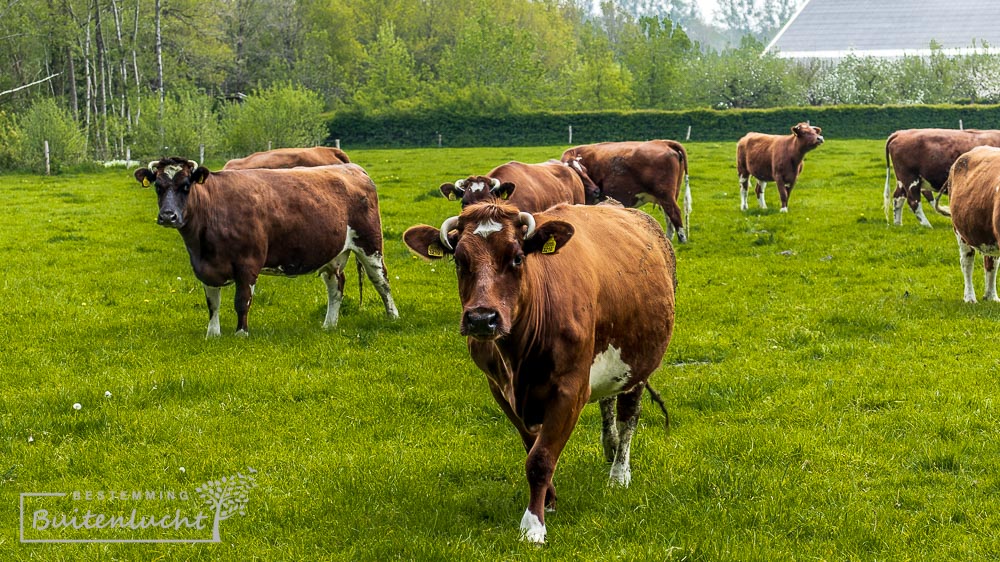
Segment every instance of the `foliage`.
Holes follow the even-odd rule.
[[[20,133],[13,116],[0,110],[0,170],[10,170],[15,166],[16,156],[16,149],[19,143]]]
[[[535,163],[560,154],[563,147],[348,151],[378,185],[388,272],[402,318],[389,323],[377,298],[359,305],[352,275],[337,329],[322,330],[327,291],[316,276],[259,278],[254,298],[249,339],[233,336],[232,288],[223,289],[223,337],[207,342],[204,295],[178,233],[155,225],[155,195],[122,170],[51,177],[3,175],[0,196],[12,210],[0,224],[6,262],[0,280],[9,297],[0,308],[0,450],[0,475],[13,527],[20,493],[83,490],[160,490],[193,493],[200,484],[253,467],[259,471],[244,515],[223,522],[220,544],[23,544],[14,538],[0,541],[0,558],[83,562],[113,559],[262,560],[992,560],[1000,550],[995,515],[1000,508],[1000,404],[995,397],[1000,375],[991,355],[1000,311],[996,303],[965,304],[954,235],[947,219],[931,213],[932,230],[906,219],[902,228],[887,227],[881,208],[884,167],[883,142],[831,139],[808,156],[788,211],[739,211],[733,142],[688,143],[694,204],[692,243],[677,246],[677,324],[662,367],[651,378],[670,410],[671,428],[647,401],[633,445],[631,488],[609,488],[599,440],[600,414],[596,404],[585,408],[557,468],[558,511],[547,515],[550,542],[542,549],[517,542],[517,527],[527,502],[522,441],[492,399],[485,378],[473,364],[458,326],[461,310],[452,264],[418,261],[403,247],[402,232],[415,223],[438,225],[459,208],[439,195],[437,186],[513,159]],[[78,502],[72,508],[115,509],[119,501]]]
[[[44,98],[35,102],[17,122],[19,131],[15,138],[14,150],[16,167],[42,174],[46,169],[45,151],[44,144],[48,141],[51,172],[55,173],[82,163],[86,156],[87,149],[85,137],[68,111],[58,106],[52,98]]]
[[[132,154],[139,159],[157,159],[168,156],[181,156],[192,159],[198,159],[200,152],[200,146],[205,145],[207,154],[221,154],[221,137],[217,114],[214,110],[215,101],[205,93],[188,90],[166,97],[162,122],[159,115],[159,105],[156,99],[148,98],[143,101],[139,122],[136,128]]]
[[[223,110],[221,126],[229,155],[243,155],[271,148],[316,146],[325,138],[325,130],[321,117],[324,106],[319,95],[305,88],[289,84],[283,84],[257,90],[241,104],[230,104]]]

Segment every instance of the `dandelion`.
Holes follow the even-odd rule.
[[[181,466],[180,468],[179,466],[179,471],[182,473],[186,473],[186,471],[185,467]]]
[[[28,440],[27,440],[29,444],[34,442],[34,440],[33,436],[29,435]]]
[[[104,395],[105,395],[105,397],[109,399],[112,397],[112,393],[110,391],[106,391]]]
[[[74,403],[72,407],[73,407],[73,409],[78,411],[82,409],[82,405],[79,403]]]

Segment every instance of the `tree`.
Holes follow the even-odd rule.
[[[633,88],[636,106],[644,108],[671,109],[685,107],[687,95],[686,60],[692,56],[695,47],[680,27],[669,20],[649,17],[644,17],[639,20],[638,32],[624,40],[625,48],[623,59],[633,78]]]
[[[354,99],[357,106],[371,112],[378,112],[405,100],[417,94],[420,84],[413,57],[406,46],[396,35],[394,25],[386,22],[380,29],[377,40],[368,47],[365,68],[363,72],[363,83],[355,93]]]

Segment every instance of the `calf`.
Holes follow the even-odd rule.
[[[921,206],[921,186],[925,180],[932,191],[940,193],[948,178],[949,170],[959,156],[977,146],[1000,146],[1000,131],[992,130],[908,129],[894,132],[887,139],[885,148],[886,174],[884,193],[884,205],[887,221],[892,208],[895,225],[901,225],[904,202],[908,204],[922,225],[928,227],[932,226],[926,217]],[[894,192],[890,190],[890,163],[896,177],[896,187]],[[933,200],[930,192],[924,192],[929,202]]]
[[[460,199],[463,207],[495,197],[506,200],[521,210],[529,212],[541,211],[560,203],[596,203],[597,195],[596,186],[588,191],[580,174],[577,170],[558,160],[550,160],[540,164],[529,164],[513,161],[494,168],[485,176],[473,176],[451,183],[441,184],[440,191],[450,200]]]
[[[959,246],[960,262],[964,280],[964,301],[972,303],[977,302],[972,278],[976,251],[982,252],[985,275],[985,287],[983,299],[987,301],[1000,301],[996,289],[996,262],[1000,254],[1000,194],[998,188],[1000,173],[1000,148],[990,147],[977,147],[957,158],[950,170],[950,178],[946,187],[950,196],[950,207],[939,206],[939,200],[935,200],[935,210],[946,216],[950,216]]]
[[[343,295],[344,277],[343,268],[352,251],[381,296],[388,316],[398,318],[384,263],[380,217],[375,186],[363,169],[353,164],[284,170],[259,169],[215,172],[184,158],[163,158],[135,171],[135,178],[145,187],[155,185],[159,205],[158,224],[178,230],[187,248],[196,277],[203,283],[209,312],[208,336],[218,336],[221,286],[236,282],[237,335],[248,334],[247,317],[259,273],[288,276],[319,272],[327,286],[328,305],[324,328],[336,326]]]
[[[611,463],[610,483],[627,487],[631,481],[630,445],[640,412],[640,398],[649,375],[659,367],[674,328],[675,261],[672,247],[656,221],[640,211],[607,205],[587,206],[558,205],[538,214],[524,212],[500,200],[468,206],[459,216],[446,219],[440,229],[422,225],[409,228],[403,238],[411,250],[428,260],[454,255],[463,311],[460,325],[474,362],[486,375],[494,399],[519,432],[527,454],[526,471],[531,498],[519,525],[523,539],[541,544],[546,538],[545,511],[555,509],[556,494],[552,479],[556,464],[586,402],[599,401],[602,414],[602,441],[605,459]]]
[[[676,229],[678,242],[686,242],[689,236],[691,205],[687,152],[680,143],[672,140],[653,140],[644,142],[609,142],[577,146],[566,150],[560,159],[574,166],[584,177],[585,185],[593,184],[601,197],[610,197],[629,207],[637,207],[649,202],[663,209],[666,220],[667,237],[671,239]],[[678,203],[682,182],[684,186],[684,214],[683,218]]]
[[[805,154],[823,143],[822,129],[805,123],[800,123],[791,128],[792,134],[783,136],[750,132],[740,139],[737,146],[737,165],[741,197],[741,210],[748,210],[748,192],[751,175],[757,180],[755,190],[760,208],[766,209],[764,190],[768,181],[773,181],[777,183],[781,204],[780,212],[787,212],[788,199],[798,176],[803,168],[803,161]]]
[[[318,146],[309,148],[281,148],[252,154],[247,157],[229,160],[224,166],[223,170],[237,170],[261,168],[277,169],[303,166],[307,167],[350,163],[348,156],[339,148]]]

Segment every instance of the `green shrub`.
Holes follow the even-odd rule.
[[[0,171],[12,169],[15,165],[15,150],[20,134],[12,115],[11,115],[0,110]]]
[[[207,153],[222,153],[219,119],[213,109],[214,102],[213,98],[201,92],[186,91],[174,96],[168,96],[164,101],[164,117],[161,128],[158,99],[151,97],[144,100],[141,107],[141,115],[133,141],[133,156],[142,159],[156,159],[168,156],[179,156],[195,159],[199,157],[201,144],[205,144]]]
[[[315,146],[323,141],[327,131],[321,116],[325,106],[319,95],[305,88],[284,84],[256,91],[241,104],[231,104],[223,110],[222,124],[227,150],[230,155],[244,155],[270,148]]]
[[[83,162],[86,156],[87,143],[84,135],[68,111],[59,107],[52,98],[36,101],[19,120],[19,134],[15,140],[13,153],[15,166],[38,173],[45,173],[45,141],[49,142],[50,163],[51,171],[55,173]]]

